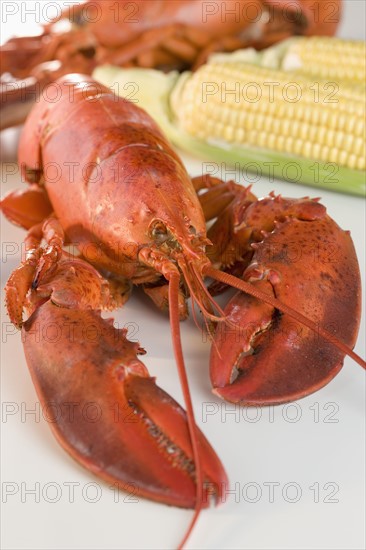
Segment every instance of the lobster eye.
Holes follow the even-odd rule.
[[[168,231],[164,223],[158,220],[152,223],[150,232],[153,239],[159,243],[165,242],[168,238]]]
[[[96,50],[94,46],[91,46],[87,47],[82,47],[77,50],[87,59],[91,59],[95,56],[96,52]]]

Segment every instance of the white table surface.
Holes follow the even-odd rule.
[[[204,344],[192,320],[188,320],[182,327],[185,356],[198,423],[220,456],[227,470],[233,491],[221,507],[204,511],[186,548],[203,549],[259,549],[273,550],[364,549],[365,509],[365,377],[359,366],[347,357],[341,373],[322,390],[294,404],[259,410],[234,409],[211,394],[208,376],[209,343]],[[178,544],[193,513],[141,500],[133,502],[121,495],[117,504],[110,488],[78,465],[58,446],[46,422],[27,412],[37,408],[37,399],[24,358],[19,333],[6,334],[9,324],[4,308],[2,314],[1,386],[2,408],[1,438],[2,510],[1,546],[4,550],[73,549],[142,549],[173,548]],[[148,352],[145,362],[162,387],[182,403],[181,394],[171,349],[168,320],[150,306],[144,297],[136,294],[115,317],[120,324],[133,323],[135,335]],[[256,194],[262,196],[274,189],[287,196],[321,195],[329,213],[341,227],[349,229],[355,243],[364,280],[365,254],[365,204],[362,199],[281,182],[270,183],[264,178],[254,186]],[[340,31],[340,36],[365,39],[365,3],[361,0],[346,0],[344,18]],[[19,248],[25,232],[9,224],[2,216],[1,223],[3,249],[10,243]],[[4,162],[12,161],[15,154],[14,130],[1,135],[1,148]],[[19,253],[3,258],[1,265],[1,287],[19,261]],[[11,165],[3,164],[2,194],[19,186],[19,175],[3,177]],[[192,175],[201,173],[202,163],[183,154],[184,162]],[[365,313],[355,351],[365,357]],[[74,500],[70,498],[70,483],[75,484]],[[204,415],[208,408],[217,410],[216,414]],[[33,488],[40,498],[26,492]]]

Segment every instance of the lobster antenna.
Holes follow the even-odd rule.
[[[220,322],[226,319],[225,313],[219,305],[214,299],[209,292],[203,282],[202,278],[198,272],[194,264],[192,264],[192,268],[194,276],[195,276],[198,283],[198,285],[202,290],[214,308],[216,308],[222,318],[219,318]]]
[[[235,329],[235,324],[228,319],[221,307],[217,303],[211,295],[206,287],[203,282],[202,277],[198,274],[196,269],[194,265],[192,266],[193,273],[197,280],[200,287],[208,297],[213,306],[217,309],[221,316],[219,319],[220,322],[225,322],[231,327]],[[221,356],[220,351],[214,338],[212,330],[209,325],[207,320],[204,315],[204,320],[209,338],[212,344],[215,348],[219,356]]]
[[[199,294],[194,278],[189,276],[192,271],[188,274],[185,264],[182,262],[178,265],[182,271],[185,280],[190,292],[190,295],[195,297],[195,301],[199,307],[204,316],[213,321],[218,322],[223,320],[219,317],[208,311]]]
[[[340,350],[351,358],[362,367],[366,370],[366,362],[345,344],[330,333],[294,309],[275,298],[255,288],[250,284],[227,273],[222,272],[210,266],[205,269],[205,275],[238,289],[270,305],[293,318],[307,327],[334,345]]]
[[[203,474],[198,445],[197,426],[195,420],[190,391],[189,388],[187,375],[184,363],[181,341],[179,315],[179,311],[178,296],[180,277],[178,272],[173,272],[170,277],[169,282],[169,310],[173,348],[186,408],[188,427],[192,446],[196,475],[196,499],[194,515],[188,528],[179,546],[180,549],[183,548],[191,533],[194,527],[202,509],[203,493]]]

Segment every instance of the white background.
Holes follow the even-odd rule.
[[[225,505],[203,512],[187,548],[268,549],[364,549],[365,505],[365,385],[363,371],[347,357],[341,373],[327,386],[317,393],[291,406],[257,410],[236,409],[239,423],[231,405],[225,405],[211,394],[208,378],[209,344],[205,344],[191,319],[182,325],[185,356],[198,423],[222,459],[236,494],[228,495]],[[1,545],[3,549],[62,549],[173,548],[179,543],[193,513],[143,501],[114,503],[112,490],[79,466],[58,446],[45,421],[38,422],[29,414],[23,423],[20,413],[2,418],[1,431],[2,516]],[[115,317],[121,325],[132,321],[138,328],[136,336],[148,352],[145,362],[162,387],[182,403],[170,342],[168,319],[151,307],[146,298],[137,293]],[[362,270],[365,265],[365,205],[362,199],[280,182],[270,183],[264,178],[254,186],[256,194],[261,197],[273,189],[287,196],[321,195],[329,213],[342,228],[351,230]],[[34,408],[37,399],[24,358],[19,333],[6,337],[3,332],[2,359],[2,406],[12,402],[22,410]],[[362,0],[346,1],[340,35],[350,38],[365,38],[365,5]],[[1,218],[2,242],[21,244],[24,233]],[[10,159],[15,156],[14,132],[10,131],[1,136],[3,159]],[[1,263],[1,287],[19,261],[19,255],[14,255]],[[202,173],[202,163],[182,155],[191,175]],[[31,495],[22,495],[21,483],[28,489],[40,483],[40,503]],[[7,35],[30,31],[13,22],[1,27]],[[365,356],[365,326],[363,322],[355,352]],[[3,178],[3,192],[19,187],[18,176]],[[20,490],[5,501],[4,483],[10,483]],[[48,502],[56,495],[52,487],[43,495],[48,483],[58,485],[60,499],[54,503]],[[86,500],[83,495],[91,482],[99,487],[99,502],[88,502],[97,494],[90,485]],[[206,403],[213,403],[219,412],[204,419]],[[67,484],[76,483],[74,502],[70,502]],[[268,483],[276,483],[274,498],[270,500]],[[315,502],[315,486],[319,487],[319,502]],[[9,321],[2,311],[2,328]],[[331,497],[331,491],[337,487],[338,491]],[[298,502],[288,502],[298,496]],[[291,421],[298,415],[298,422]]]

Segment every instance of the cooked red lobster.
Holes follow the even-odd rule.
[[[152,67],[167,70],[177,69],[182,70],[202,64],[213,51],[220,50],[230,51],[249,46],[261,49],[292,35],[334,34],[341,16],[341,0],[326,2],[322,0],[249,0],[212,2],[207,0],[135,0],[89,0],[70,7],[44,28],[42,36],[15,38],[10,40],[0,48],[2,80],[1,100],[2,116],[1,128],[22,123],[37,94],[51,81],[69,72],[81,72],[90,74],[97,65],[110,64],[124,67],[129,66]],[[69,22],[70,28],[67,32],[59,30],[59,21]]]
[[[19,161],[30,189],[10,194],[1,201],[2,212],[13,222],[27,229],[25,262],[11,275],[6,287],[6,302],[11,321],[22,330],[26,357],[41,403],[54,402],[61,411],[67,403],[77,403],[72,422],[67,414],[57,417],[51,427],[62,446],[80,463],[103,478],[124,487],[134,482],[140,495],[172,505],[196,508],[196,513],[212,499],[218,501],[228,479],[218,457],[195,424],[180,342],[179,321],[187,316],[187,297],[200,308],[209,334],[216,325],[210,375],[216,393],[229,400],[243,404],[279,403],[305,396],[326,384],[341,368],[346,353],[363,366],[364,362],[351,350],[356,340],[360,317],[360,278],[356,255],[349,232],[340,229],[317,199],[287,199],[274,195],[258,200],[248,188],[206,176],[190,179],[180,159],[146,112],[86,76],[72,75],[58,81],[61,93],[58,103],[39,102],[26,122],[19,147]],[[123,305],[133,285],[140,285],[160,308],[169,310],[175,355],[188,413],[160,388],[137,356],[145,352],[136,344],[127,341],[126,331],[115,329],[112,321],[101,318],[101,312]],[[212,295],[228,285],[241,290],[222,311]],[[83,404],[97,403],[103,415],[92,427],[81,413]],[[313,252],[328,250],[331,242],[338,261],[329,263]],[[202,281],[207,276],[215,280],[210,293]],[[77,258],[64,247],[71,244],[79,249]],[[217,220],[206,233],[207,220]]]

